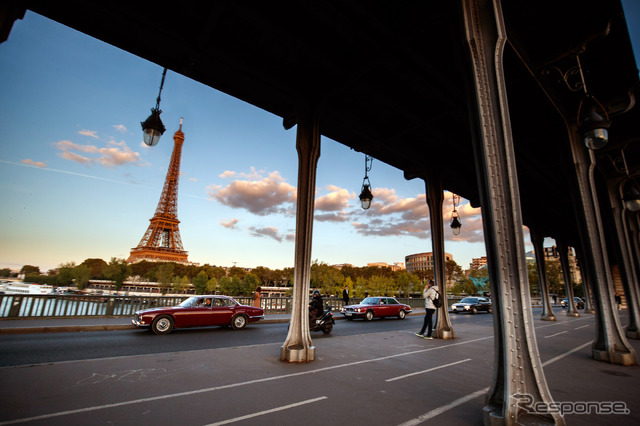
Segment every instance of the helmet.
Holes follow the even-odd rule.
[[[313,296],[317,295],[321,295],[320,294],[319,290],[314,290],[312,294]]]

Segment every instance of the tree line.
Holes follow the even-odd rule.
[[[20,273],[25,275],[25,281],[56,286],[73,286],[83,290],[90,280],[111,280],[118,292],[126,280],[157,282],[163,294],[170,292],[179,293],[193,286],[197,294],[218,293],[234,296],[250,296],[258,286],[292,287],[294,268],[275,269],[259,266],[248,271],[236,266],[227,268],[209,265],[187,265],[171,262],[153,262],[143,261],[129,265],[124,259],[112,257],[109,262],[96,258],[87,259],[78,265],[73,262],[65,263],[43,275],[37,266],[24,265]],[[384,295],[404,297],[421,297],[425,282],[434,277],[432,269],[412,273],[402,270],[393,271],[390,267],[367,266],[363,267],[344,265],[340,269],[316,260],[311,265],[311,288],[320,290],[322,294],[340,296],[344,287],[348,287],[352,297],[360,298],[369,295]],[[471,279],[488,277],[487,268],[469,271],[468,277],[456,261],[448,260],[445,265],[445,275],[449,292],[453,294],[476,294],[478,290]],[[545,262],[551,293],[564,294],[564,283],[561,269],[557,262]],[[529,281],[533,295],[539,294],[539,285],[535,262],[528,264]],[[10,276],[10,271],[6,268],[0,270],[0,276]],[[582,294],[581,287],[574,284],[576,295]]]

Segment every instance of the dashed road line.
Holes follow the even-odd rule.
[[[320,397],[298,402],[275,408],[234,418],[210,424],[209,426],[219,426],[254,418],[260,416],[293,408],[308,404],[314,403],[328,398],[325,396]]]

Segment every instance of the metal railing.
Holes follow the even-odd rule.
[[[190,296],[125,296],[103,295],[40,295],[6,294],[0,296],[0,319],[66,318],[99,317],[131,317],[137,310],[155,307],[175,306]],[[292,297],[263,297],[260,302],[266,314],[291,314]],[[396,298],[400,302],[408,305],[415,309],[424,308],[424,298]],[[345,304],[341,298],[325,298],[324,303],[331,306],[333,310],[338,310]],[[253,300],[249,297],[234,297],[240,304],[252,305]],[[454,296],[448,298],[448,306],[457,301],[461,298]],[[363,298],[351,298],[350,304],[358,304]]]

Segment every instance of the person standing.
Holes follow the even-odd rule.
[[[253,300],[253,306],[256,307],[261,307],[261,286],[257,287],[254,293]]]
[[[439,297],[439,293],[438,288],[435,284],[433,280],[429,280],[424,290],[423,295],[425,299],[425,306],[426,312],[422,328],[416,335],[423,338],[428,339],[433,339],[432,334],[433,323],[432,322],[432,317],[436,310],[433,300]],[[425,329],[428,332],[425,336]]]
[[[621,307],[622,299],[619,293],[616,292],[615,295],[615,301],[617,306],[617,310],[621,310]]]
[[[343,290],[342,297],[342,298],[344,302],[344,306],[349,305],[349,290],[347,285],[346,284]]]

